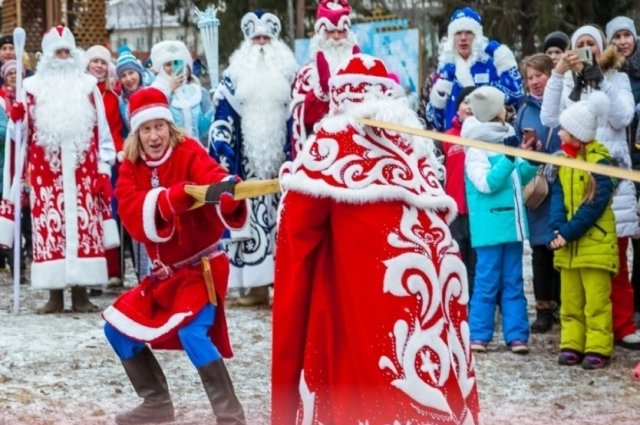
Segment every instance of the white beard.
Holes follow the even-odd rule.
[[[45,57],[41,58],[37,75],[39,88],[35,96],[34,119],[36,144],[45,149],[45,157],[53,170],[61,170],[61,147],[70,148],[75,158],[76,166],[84,161],[86,152],[89,148],[96,122],[96,113],[82,82],[82,71],[76,58],[63,60]]]
[[[231,64],[229,71],[236,88],[235,95],[242,105],[243,113],[241,121],[241,128],[243,140],[243,152],[249,160],[249,168],[255,171],[257,177],[263,179],[275,177],[286,158],[283,150],[286,142],[287,130],[288,110],[291,99],[291,85],[297,69],[294,56],[285,45],[285,50],[273,43],[263,46],[252,45],[244,50],[242,60]],[[244,66],[238,65],[244,62]]]
[[[329,40],[325,39],[323,34],[316,34],[311,40],[310,50],[312,55],[314,61],[317,53],[317,52],[322,51],[330,67],[331,73],[333,76],[337,72],[338,68],[346,62],[353,54],[353,48],[357,43],[355,33],[349,32],[348,38],[338,41],[330,39]]]

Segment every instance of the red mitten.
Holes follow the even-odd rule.
[[[112,199],[113,193],[113,189],[110,181],[109,176],[99,173],[96,178],[93,182],[93,189],[94,195],[98,197],[104,201],[106,205],[110,205]]]
[[[361,50],[359,46],[358,45],[354,45],[352,49],[352,53],[353,55],[360,54],[361,52]]]
[[[243,201],[238,201],[234,199],[233,195],[225,192],[220,195],[220,212],[225,215],[231,215],[239,208]]]
[[[184,213],[189,210],[194,203],[195,202],[193,197],[185,192],[184,187],[191,183],[185,182],[173,185],[173,186],[164,192],[164,196],[161,196],[159,200],[159,207],[162,215],[166,220],[173,215],[179,215]]]
[[[317,71],[319,79],[319,83],[323,93],[328,94],[329,92],[329,80],[331,76],[330,66],[323,53],[324,52],[318,52],[316,56],[316,63]]]
[[[26,114],[26,109],[23,103],[18,102],[14,102],[10,113],[10,117],[11,119],[14,123],[23,120]]]

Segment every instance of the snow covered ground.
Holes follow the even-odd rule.
[[[0,425],[94,425],[113,424],[113,414],[137,404],[138,400],[114,354],[103,336],[101,315],[68,313],[49,316],[35,315],[35,308],[44,302],[45,293],[23,286],[21,311],[19,315],[11,314],[12,298],[11,278],[4,272],[0,272]],[[557,365],[558,328],[551,334],[531,337],[531,355],[523,357],[512,354],[503,346],[499,328],[489,353],[476,357],[478,381],[485,424],[550,424],[554,425],[613,424],[640,424],[640,385],[630,380],[630,371],[640,359],[640,354],[617,348],[610,368],[590,373],[579,368],[564,368]],[[269,390],[271,319],[269,308],[236,308],[231,301],[228,310],[230,331],[236,357],[227,363],[239,397],[244,406],[249,425],[265,425],[269,423]],[[179,425],[215,423],[197,373],[182,352],[159,352],[157,356],[167,375],[175,406]],[[525,273],[531,316],[533,312],[530,263],[526,262]],[[110,304],[117,294],[109,293],[93,300],[103,308]]]

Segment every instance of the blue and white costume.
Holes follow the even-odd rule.
[[[154,45],[151,52],[151,58],[153,67],[158,73],[154,81],[151,85],[165,92],[169,99],[170,107],[175,124],[182,129],[190,136],[198,140],[208,149],[208,134],[213,113],[211,101],[207,90],[186,78],[182,85],[172,92],[170,88],[170,76],[164,69],[165,64],[180,59],[184,60],[185,65],[192,73],[193,67],[193,61],[191,55],[185,45],[181,41],[166,40]]]
[[[210,154],[232,173],[238,175],[244,180],[277,178],[279,170],[285,159],[284,147],[288,137],[289,106],[291,101],[291,86],[298,68],[293,53],[278,37],[281,26],[277,17],[269,13],[251,12],[242,19],[241,26],[245,40],[232,56],[214,96],[215,117],[210,132]],[[239,232],[230,232],[225,246],[231,265],[229,287],[257,288],[274,283],[274,244],[279,196],[270,196],[251,199],[250,226]],[[271,41],[263,45],[253,41],[258,36],[268,37]]]
[[[447,37],[443,39],[440,45],[436,81],[432,88],[426,110],[426,120],[435,129],[439,131],[445,131],[449,129],[457,112],[456,108],[458,95],[464,87],[471,86],[479,87],[489,85],[497,88],[505,94],[505,103],[517,109],[524,94],[522,81],[513,52],[507,47],[484,37],[481,18],[477,12],[469,7],[465,7],[454,12],[450,20]],[[462,58],[455,48],[454,39],[456,34],[462,32],[470,32],[474,34],[471,54],[466,60]]]

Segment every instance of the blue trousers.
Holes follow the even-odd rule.
[[[193,365],[198,369],[212,362],[222,358],[217,348],[211,341],[208,335],[209,329],[213,325],[215,314],[215,306],[208,303],[190,323],[178,331],[178,335],[184,349]],[[123,334],[108,323],[104,325],[104,331],[107,338],[118,356],[122,360],[128,360],[134,357],[144,349],[145,343],[134,340]]]
[[[500,303],[504,338],[507,345],[516,340],[528,341],[529,335],[529,326],[527,312],[527,302],[524,292],[523,267],[522,263],[523,251],[523,246],[521,242],[476,248],[477,259],[474,291],[471,299],[469,321],[471,340],[477,340],[489,342],[493,339],[496,304]]]

